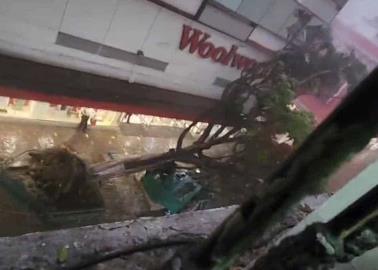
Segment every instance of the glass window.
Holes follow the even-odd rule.
[[[257,26],[253,31],[250,36],[249,39],[253,42],[257,43],[266,48],[272,51],[277,51],[283,49],[286,44],[286,40],[259,26]]]
[[[242,1],[243,0],[215,0],[215,1],[228,8],[231,10],[236,11],[240,5]]]
[[[294,0],[282,0],[276,1],[269,7],[269,9],[261,19],[259,23],[264,27],[278,34],[282,35],[282,31],[285,26],[289,20],[293,18],[295,12],[298,7]]]
[[[192,0],[188,1],[178,0],[161,0],[161,1],[185,12],[189,14],[194,15],[196,14],[203,1],[204,0]]]
[[[237,8],[237,12],[247,18],[256,23],[259,23],[262,17],[269,11],[271,6],[274,2],[276,0],[243,0],[238,9]]]
[[[295,11],[300,7],[295,0],[242,0],[235,12],[252,21],[260,25],[264,28],[282,37],[286,37],[286,27],[292,23],[293,21]]]
[[[319,0],[313,1],[315,0],[298,0],[298,2],[324,21],[328,23],[332,21],[332,20],[336,15],[338,11],[343,5],[342,1]]]
[[[207,5],[201,15],[199,20],[205,24],[215,28],[236,38],[242,40],[246,40],[252,31],[254,26],[252,26],[244,21],[240,20],[234,16],[233,16],[222,10],[217,7],[211,5]]]

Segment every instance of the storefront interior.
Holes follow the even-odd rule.
[[[18,118],[34,120],[50,121],[66,123],[79,123],[82,111],[89,108],[70,106],[38,101],[13,98],[1,96],[0,99],[0,117],[14,118]],[[117,126],[121,117],[121,113],[113,111],[98,109],[90,109],[92,112],[92,116],[89,124],[92,126]]]

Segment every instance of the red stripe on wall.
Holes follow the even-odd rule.
[[[122,80],[49,65],[3,55],[0,55],[0,95],[17,98],[49,102],[54,104],[58,104],[82,107],[83,106],[122,112],[135,113],[190,120],[194,120],[202,113],[212,108],[217,104],[217,100],[211,99],[182,92],[175,91],[137,83],[132,83]]]
[[[47,102],[54,104],[66,105],[78,107],[87,107],[99,109],[115,111],[158,116],[163,117],[182,119],[188,119],[187,113],[185,115],[172,112],[168,110],[161,110],[151,109],[147,107],[136,106],[128,104],[127,105],[115,103],[107,102],[102,102],[86,99],[81,99],[70,97],[65,96],[51,95],[40,92],[33,91],[28,89],[20,89],[12,87],[4,86],[0,86],[0,96],[4,96],[14,98]],[[189,119],[194,121],[194,117],[188,117],[193,119]]]

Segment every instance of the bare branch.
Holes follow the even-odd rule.
[[[297,83],[297,86],[303,86],[301,85],[305,84],[314,79],[321,76],[332,72],[331,70],[323,70],[325,71],[321,71],[311,75],[308,77]]]
[[[236,133],[240,130],[240,127],[234,127],[223,136],[220,138],[228,138]]]
[[[177,150],[181,149],[182,147],[183,142],[186,136],[191,129],[192,128],[198,123],[201,121],[203,121],[207,118],[211,118],[211,115],[215,115],[217,110],[217,108],[212,108],[202,113],[185,129],[183,131],[180,135],[177,142],[176,149]]]
[[[182,145],[184,140],[186,136],[189,132],[199,121],[193,121],[187,128],[183,130],[183,131],[180,135],[177,142],[176,149],[178,150],[182,148]]]
[[[210,134],[212,129],[213,129],[214,125],[213,123],[208,123],[207,127],[205,129],[202,133],[202,134],[199,139],[195,142],[195,144],[200,143],[201,143],[205,142],[207,138],[208,138]]]
[[[225,130],[226,126],[222,125],[213,135],[210,139],[211,140],[218,138],[219,135]]]

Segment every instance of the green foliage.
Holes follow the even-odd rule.
[[[282,123],[283,127],[282,129],[286,130],[294,140],[294,144],[297,145],[303,142],[305,139],[311,132],[313,128],[313,124],[314,122],[312,114],[308,112],[302,111],[290,111],[287,113],[282,115],[283,120]]]
[[[69,251],[68,246],[64,246],[60,248],[57,253],[57,262],[61,264],[63,264],[67,262],[69,255]]]
[[[286,78],[282,78],[279,82],[274,85],[274,89],[265,94],[258,97],[258,104],[261,109],[259,113],[267,120],[262,123],[256,123],[249,127],[244,143],[245,147],[245,153],[242,162],[246,171],[246,175],[256,178],[265,178],[283,161],[289,156],[293,148],[286,144],[278,144],[273,141],[273,138],[276,134],[289,133],[290,138],[294,139],[294,146],[300,145],[310,133],[312,131],[314,124],[313,118],[311,113],[296,110],[293,111],[287,106],[292,103],[295,96],[293,84]]]
[[[276,85],[275,89],[271,93],[260,98],[259,103],[261,104],[268,121],[267,125],[270,125],[273,133],[289,133],[290,137],[294,139],[294,144],[297,145],[301,143],[313,129],[314,124],[314,120],[311,113],[302,111],[290,110],[288,105],[291,104],[295,96],[292,84],[288,80],[284,80]]]

